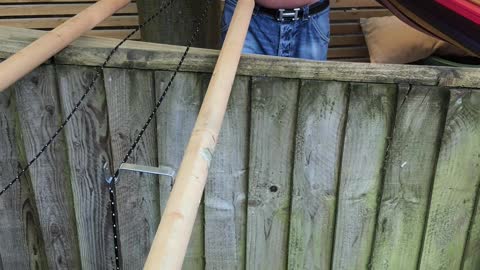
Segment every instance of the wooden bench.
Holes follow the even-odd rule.
[[[0,0],[0,25],[4,26],[45,30],[49,30],[54,28],[76,14],[83,10],[96,1],[94,0]],[[138,15],[136,2],[132,2],[99,25],[93,30],[87,33],[90,35],[117,38],[123,38],[134,28],[138,25]],[[133,37],[133,39],[140,39],[140,32]]]
[[[369,56],[362,31],[359,21],[360,18],[378,17],[391,15],[390,12],[374,0],[331,0],[331,37],[330,46],[328,54],[328,58],[332,60],[343,61],[369,62]]]
[[[332,60],[342,61],[369,62],[368,52],[359,22],[359,18],[373,17],[389,15],[391,13],[373,0],[331,0],[331,40],[328,58]],[[48,30],[53,28],[92,4],[95,0],[0,0],[0,25],[5,26],[35,29]],[[110,17],[93,30],[87,34],[91,35],[116,38],[124,38],[132,29],[138,25],[138,14],[136,2],[132,2],[131,4],[117,12],[114,16]],[[140,39],[140,33],[137,33],[132,39]]]

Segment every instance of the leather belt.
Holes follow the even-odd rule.
[[[323,11],[329,7],[329,0],[324,0],[326,1],[317,2],[308,6],[308,15],[304,16],[305,7],[290,9],[272,9],[263,7],[257,5],[257,10],[262,13],[270,16],[274,19],[280,22],[289,21],[295,21],[301,19],[306,19],[315,14],[319,13]]]

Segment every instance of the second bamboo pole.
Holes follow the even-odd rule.
[[[180,270],[182,266],[198,209],[206,182],[209,167],[226,110],[233,83],[254,7],[254,0],[238,0],[236,8],[206,94],[177,176],[174,186],[169,198],[145,265],[146,270],[160,269],[165,270]]]

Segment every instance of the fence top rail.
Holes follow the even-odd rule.
[[[238,71],[238,75],[326,80],[358,82],[391,83],[408,83],[420,85],[434,85],[452,87],[478,88],[480,84],[480,70],[473,68],[458,68],[426,66],[335,62],[330,61],[322,62],[276,57],[253,55],[243,55]],[[107,66],[120,68],[135,69],[172,70],[176,67],[185,47],[134,41],[127,41],[112,58]],[[85,36],[77,40],[68,47],[55,56],[55,64],[98,66],[102,64],[110,51],[120,41],[115,39]],[[46,31],[5,27],[0,27],[0,58],[5,59],[42,35]],[[182,67],[182,71],[201,72],[212,72],[219,51],[206,49],[192,48]]]

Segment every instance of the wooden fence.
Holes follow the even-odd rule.
[[[480,91],[480,71],[473,69],[305,61],[259,56],[245,56],[241,62],[205,192],[183,269],[480,269],[480,222],[478,195],[480,176]],[[122,158],[169,79],[185,48],[131,41],[125,44],[112,59],[88,97],[57,140],[31,168],[25,176],[0,198],[0,269],[113,269],[114,257],[106,179]],[[83,37],[0,95],[0,185],[5,186],[48,139],[82,94],[115,42],[111,40]],[[214,50],[192,49],[154,121],[141,141],[130,162],[145,165],[170,165],[177,169],[217,56]],[[170,191],[170,180],[137,173],[122,173],[117,188],[120,236],[123,269],[141,269]],[[0,28],[0,58],[5,58],[40,35],[40,31]]]

